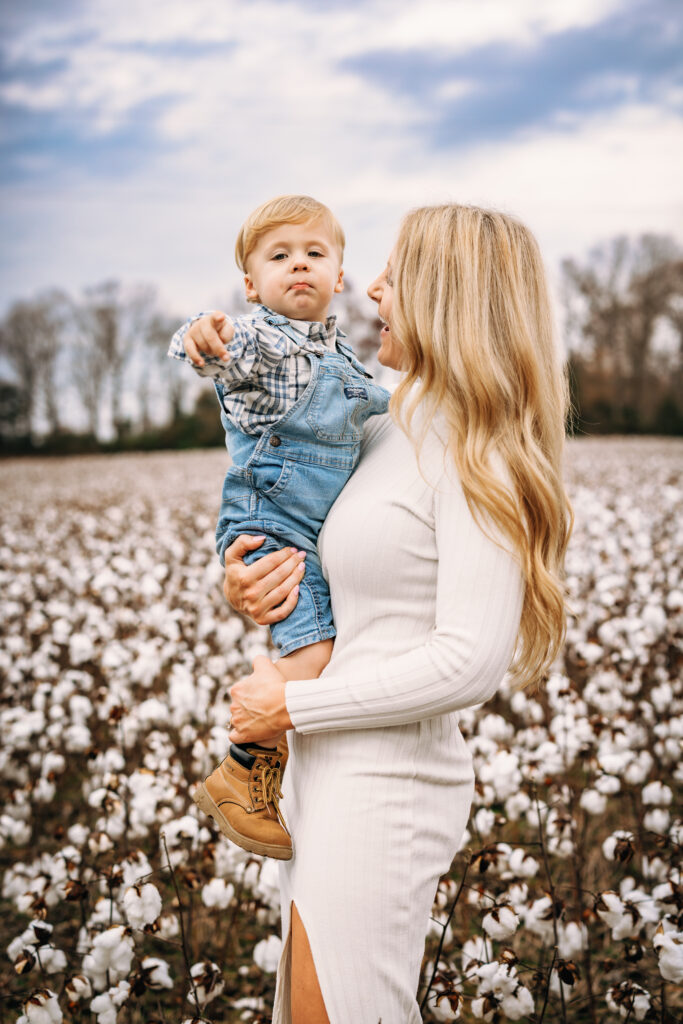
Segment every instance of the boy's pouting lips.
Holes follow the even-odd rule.
[[[261,236],[257,244],[247,257],[245,281],[246,295],[249,300],[259,302],[276,312],[296,320],[325,321],[333,294],[343,290],[343,275],[339,249],[330,226],[322,218],[300,224],[287,223],[275,227]]]

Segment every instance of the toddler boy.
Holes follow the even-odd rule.
[[[191,361],[200,375],[213,377],[232,463],[225,477],[216,536],[217,550],[223,564],[224,550],[241,534],[265,535],[264,544],[245,558],[247,562],[290,544],[306,552],[306,572],[301,582],[297,605],[287,618],[271,627],[272,638],[280,653],[278,668],[288,679],[316,678],[330,659],[334,634],[329,592],[317,554],[317,539],[323,520],[357,463],[365,419],[387,411],[389,392],[377,385],[356,357],[328,312],[332,296],[343,289],[344,232],[328,208],[311,197],[288,195],[267,201],[249,216],[239,232],[235,250],[237,264],[243,272],[247,300],[258,304],[255,313],[231,319],[216,313],[207,318],[206,340],[199,345],[186,338],[188,323],[173,336],[168,355]],[[283,749],[252,744],[232,745],[224,761],[198,788],[194,798],[199,807],[213,817],[222,832],[246,850],[283,859],[291,858],[291,841],[278,808],[280,773],[287,755]]]

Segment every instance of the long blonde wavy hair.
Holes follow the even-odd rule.
[[[528,228],[508,215],[474,207],[450,204],[413,210],[404,218],[392,257],[391,270],[393,289],[392,332],[404,351],[402,369],[406,371],[391,400],[392,410],[419,447],[437,411],[445,421],[448,441],[470,509],[486,531],[488,522],[513,544],[524,572],[525,590],[519,635],[510,673],[518,688],[542,680],[563,643],[566,625],[563,577],[563,564],[573,518],[562,480],[562,459],[568,403],[566,376],[557,350],[545,274],[537,243]],[[418,436],[411,428],[417,407],[424,411]]]

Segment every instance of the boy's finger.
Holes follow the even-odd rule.
[[[199,352],[191,333],[188,332],[183,339],[183,345],[187,356],[194,365],[202,366],[204,365],[204,361]]]
[[[200,346],[201,350],[211,355],[227,360],[228,356],[224,341],[216,331],[210,324],[202,324],[201,329],[201,341]]]
[[[218,348],[223,346],[215,329],[209,322],[205,324],[200,322],[200,329],[201,335],[200,348],[211,355],[215,355]]]
[[[218,333],[226,320],[226,314],[221,311],[215,311],[210,315],[210,319],[213,325]]]

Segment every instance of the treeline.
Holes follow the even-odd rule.
[[[619,237],[593,250],[583,263],[568,258],[562,265],[562,285],[566,338],[575,412],[575,429],[584,433],[638,433],[683,434],[683,251],[670,236],[648,234],[635,240]]]
[[[0,325],[0,447],[3,454],[58,453],[167,447],[178,448],[220,444],[224,441],[212,388],[179,362],[166,358],[169,340],[181,321],[162,311],[155,290],[149,286],[127,287],[114,280],[87,288],[77,300],[57,289],[13,304]],[[583,262],[567,258],[562,265],[562,303],[574,409],[573,429],[580,433],[646,433],[683,434],[683,253],[672,237],[646,234],[637,239],[617,238],[591,251]],[[362,360],[372,365],[380,326],[368,303],[348,284],[337,305],[340,321]],[[249,308],[237,293],[221,307],[236,314]]]
[[[2,454],[67,453],[140,449],[200,447],[224,443],[213,386],[177,360],[166,358],[170,339],[182,321],[163,312],[153,286],[127,286],[111,280],[87,289],[77,300],[58,289],[45,292],[33,299],[15,302],[0,325],[0,441]],[[348,282],[337,306],[341,321],[361,359],[372,365],[380,323]],[[250,309],[239,292],[219,307],[238,315]]]

